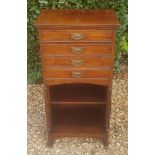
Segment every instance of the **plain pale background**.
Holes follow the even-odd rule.
[[[27,155],[27,0],[15,0],[13,1],[1,1],[0,6],[0,155]],[[154,10],[155,0],[140,1],[142,0],[130,0],[129,3],[129,71],[129,155],[151,155],[155,154],[155,83],[155,8]]]

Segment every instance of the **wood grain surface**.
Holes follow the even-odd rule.
[[[37,29],[39,33],[39,38],[41,59],[43,80],[45,87],[45,104],[48,140],[48,144],[51,144],[55,138],[68,136],[101,138],[106,146],[108,146],[109,132],[109,128],[111,108],[112,79],[114,60],[115,38],[116,29],[119,24],[118,18],[113,10],[104,9],[92,10],[89,9],[85,10],[42,10],[35,23]]]

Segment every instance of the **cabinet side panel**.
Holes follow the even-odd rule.
[[[107,93],[107,97],[106,112],[106,130],[105,137],[104,141],[106,146],[108,146],[109,132],[110,123],[111,107],[111,101],[112,87],[113,71],[114,62],[114,58],[115,44],[115,35],[116,31],[114,28],[113,33],[112,47],[111,54],[111,69],[112,67],[111,72],[111,79],[110,77]]]

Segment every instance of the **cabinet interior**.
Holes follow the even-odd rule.
[[[105,130],[105,112],[107,96],[107,87],[98,85],[89,84],[85,84],[79,83],[81,84],[67,84],[52,86],[50,89],[50,97],[52,120],[52,130],[54,133],[65,134],[63,133],[70,134],[81,134],[79,133],[86,134],[102,134]]]

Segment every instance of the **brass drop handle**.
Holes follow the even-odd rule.
[[[78,67],[76,66],[81,66],[84,62],[84,60],[83,59],[77,60],[75,60],[71,59],[71,63],[72,65]]]
[[[83,76],[83,74],[84,73],[80,72],[73,71],[72,73],[72,77],[77,78],[79,78]]]
[[[84,33],[70,33],[70,38],[77,41],[77,40],[81,40],[84,39]]]
[[[71,52],[75,54],[78,54],[83,53],[84,48],[82,47],[71,47]]]

